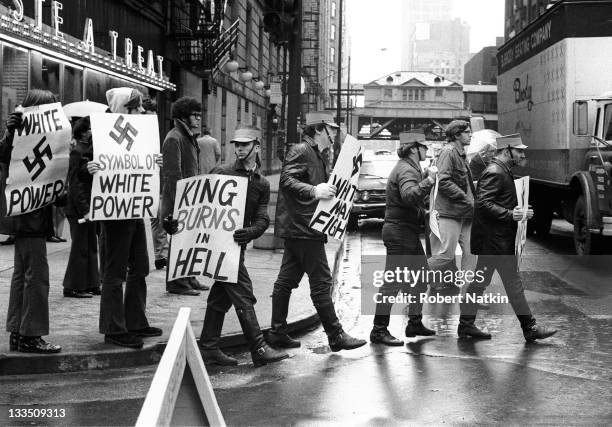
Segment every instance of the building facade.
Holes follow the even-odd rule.
[[[550,0],[505,0],[505,21],[504,34],[506,41],[517,34],[531,22],[544,13],[548,4],[555,2]]]

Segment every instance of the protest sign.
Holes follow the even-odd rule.
[[[360,142],[348,134],[345,139],[337,161],[328,183],[337,186],[337,192],[334,198],[326,200],[320,200],[310,223],[310,227],[338,240],[342,240],[344,236],[357,187],[362,160],[362,148]]]
[[[219,281],[235,283],[237,279],[241,248],[233,239],[234,230],[243,228],[248,181],[247,177],[241,177],[211,174],[187,178],[177,181],[173,218],[178,221],[178,231],[172,236],[168,269],[168,280],[193,276],[203,277],[205,281]]]
[[[523,213],[523,219],[517,223],[517,232],[515,240],[515,254],[517,257],[517,268],[520,267],[523,252],[526,240],[527,226],[527,211],[529,207],[528,203],[529,199],[529,176],[528,176],[514,180],[516,189],[518,202],[518,206]]]
[[[100,170],[94,175],[90,206],[90,220],[110,220],[157,217],[160,190],[159,169],[156,160],[159,156],[159,134],[157,117],[153,115],[101,114],[91,114],[91,123],[94,153],[94,160],[100,164]]]
[[[64,191],[69,161],[69,147],[71,136],[71,126],[62,108],[60,103],[55,103],[24,108],[22,116],[23,121],[21,127],[14,132],[13,147],[5,190],[6,204],[6,216],[13,216],[31,212],[54,202]]]

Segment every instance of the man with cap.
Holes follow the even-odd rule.
[[[303,141],[293,146],[286,157],[280,179],[275,229],[275,234],[284,239],[284,253],[279,273],[273,289],[271,329],[267,341],[274,346],[284,348],[300,347],[300,342],[292,339],[287,333],[287,318],[289,302],[292,290],[297,288],[304,274],[308,275],[311,291],[311,298],[327,335],[332,351],[357,348],[365,345],[366,341],[352,337],[344,331],[337,317],[331,296],[332,278],[325,251],[326,235],[311,228],[309,224],[319,200],[332,198],[337,190],[335,186],[327,183],[329,178],[329,149],[333,144],[338,128],[329,112],[312,112],[306,114],[306,124],[303,135]]]
[[[427,259],[420,240],[420,235],[425,229],[425,217],[426,203],[437,174],[437,166],[430,166],[424,175],[421,170],[420,162],[426,159],[427,147],[424,133],[420,130],[400,133],[400,146],[397,151],[400,159],[391,172],[387,181],[385,219],[382,231],[382,237],[387,253],[385,271],[393,271],[407,267],[413,271],[427,270]],[[422,304],[418,294],[427,292],[427,284],[422,281],[415,283],[400,283],[393,281],[384,283],[380,290],[382,301],[377,303],[370,339],[371,343],[392,346],[400,346],[404,343],[392,335],[388,329],[392,304],[387,302],[389,297],[395,297],[399,290],[408,295],[413,295],[414,301],[409,304],[409,320],[405,332],[406,337],[435,335],[435,331],[425,327],[422,322]]]
[[[475,216],[471,236],[473,253],[479,256],[475,272],[483,272],[483,280],[475,279],[469,286],[460,307],[461,311],[458,335],[462,338],[491,339],[491,335],[482,331],[474,324],[478,307],[477,299],[489,284],[495,271],[499,274],[511,305],[520,322],[525,338],[528,342],[552,336],[556,331],[537,324],[531,312],[525,297],[523,285],[518,270],[517,258],[515,254],[515,239],[517,231],[517,222],[523,220],[523,211],[519,209],[512,167],[524,164],[526,158],[524,151],[528,146],[523,145],[519,133],[497,138],[497,148],[496,155],[486,168],[477,184]],[[530,219],[534,212],[528,208],[525,218]]]
[[[165,137],[162,147],[162,151],[164,158],[164,166],[162,170],[162,197],[160,211],[160,218],[166,218],[173,213],[176,188],[176,182],[181,179],[195,176],[201,173],[199,159],[200,150],[195,135],[200,130],[201,114],[201,103],[193,97],[186,96],[178,99],[172,104],[171,113],[174,122],[174,126]],[[200,284],[195,277],[187,277],[166,282],[166,289],[168,293],[183,295],[198,296],[200,290],[208,290],[208,287]]]
[[[253,286],[244,262],[245,252],[247,244],[261,236],[270,224],[267,210],[270,194],[270,184],[259,171],[260,163],[259,157],[261,136],[260,128],[246,126],[237,129],[231,141],[234,145],[236,159],[234,163],[213,168],[209,173],[244,177],[248,178],[248,184],[244,223],[241,228],[234,232],[234,240],[241,248],[237,283],[214,282],[208,297],[203,327],[200,338],[200,345],[205,362],[220,365],[237,365],[237,360],[220,351],[219,344],[225,313],[234,305],[243,332],[250,349],[253,362],[256,367],[288,358],[288,354],[270,348],[263,337],[254,308],[256,301],[253,291]],[[176,227],[169,231],[176,232]]]
[[[439,185],[435,205],[430,207],[438,211],[439,240],[437,235],[430,234],[432,256],[429,261],[431,269],[456,271],[455,251],[458,243],[462,248],[461,270],[468,270],[473,271],[476,261],[476,257],[472,255],[470,245],[470,235],[474,206],[474,186],[469,166],[466,159],[465,147],[470,144],[471,132],[468,122],[461,120],[454,120],[447,126],[446,133],[448,143],[442,148],[437,161]]]

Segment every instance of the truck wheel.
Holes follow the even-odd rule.
[[[358,229],[358,219],[356,215],[350,215],[349,218],[347,225],[347,231],[354,231]]]
[[[573,234],[576,253],[582,256],[591,254],[592,248],[592,236],[589,230],[590,228],[589,219],[587,215],[587,211],[584,197],[581,195],[577,200],[575,205],[573,222],[574,230]]]

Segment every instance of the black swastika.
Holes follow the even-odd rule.
[[[38,166],[38,170],[31,176],[31,180],[33,181],[43,172],[46,167],[45,161],[42,159],[45,155],[50,161],[53,157],[52,151],[50,146],[46,145],[44,149],[40,149],[43,144],[46,140],[46,136],[44,136],[37,145],[33,148],[34,160],[31,162],[29,157],[24,158],[23,162],[26,168],[30,174]]]
[[[124,116],[119,116],[117,120],[114,125],[114,130],[120,133],[117,134],[112,131],[108,135],[120,145],[126,140],[128,141],[126,148],[129,152],[134,142],[133,137],[137,136],[138,130],[134,128],[128,121],[123,128],[122,125],[124,121]]]

